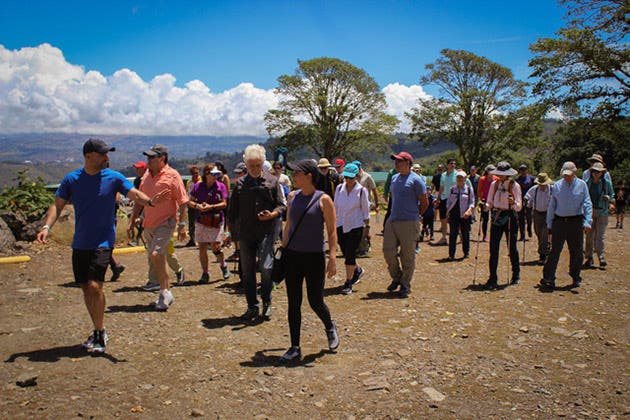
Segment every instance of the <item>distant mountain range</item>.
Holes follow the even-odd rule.
[[[145,136],[123,135],[99,135],[43,133],[27,134],[0,134],[0,162],[25,163],[82,163],[82,145],[90,137],[98,137],[103,139],[109,144],[116,147],[116,152],[111,154],[112,167],[122,167],[143,159],[142,152],[158,142],[168,147],[170,156],[177,159],[189,159],[204,156],[208,153],[231,153],[243,150],[249,144],[266,142],[268,138],[248,136],[225,137],[205,136]]]

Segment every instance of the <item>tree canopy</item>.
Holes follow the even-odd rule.
[[[266,129],[271,136],[280,136],[279,143],[291,149],[307,147],[321,157],[348,156],[356,155],[362,150],[373,150],[380,149],[394,141],[392,134],[399,122],[397,118],[385,113],[386,103],[384,96],[375,80],[364,71],[347,62],[334,58],[323,57],[304,61],[298,60],[298,67],[293,75],[283,75],[279,77],[276,92],[281,99],[278,109],[269,110],[265,116]]]
[[[532,77],[537,79],[532,93],[544,96],[552,105],[573,109],[577,106],[588,113],[603,116],[610,115],[627,114],[630,94],[630,52],[628,45],[630,3],[626,0],[559,0],[568,7],[567,26],[559,30],[556,38],[542,38],[529,47],[536,56],[528,62],[533,69]]]
[[[542,128],[542,116],[546,110],[540,105],[523,106],[527,84],[514,78],[511,70],[484,57],[479,56],[467,51],[444,49],[440,58],[424,67],[429,72],[420,79],[421,84],[436,84],[440,89],[441,97],[419,100],[419,106],[405,114],[412,124],[412,135],[427,143],[446,138],[457,146],[466,168],[472,164],[482,165],[508,155],[506,145],[511,149],[518,149],[521,145],[533,146]]]

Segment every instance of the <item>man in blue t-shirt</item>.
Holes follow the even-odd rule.
[[[415,267],[415,247],[419,232],[419,215],[423,213],[428,206],[425,183],[419,175],[411,171],[413,160],[412,156],[406,152],[390,155],[395,162],[395,167],[398,173],[393,176],[390,188],[391,202],[391,214],[385,225],[383,243],[383,252],[392,282],[387,288],[391,293],[400,287],[400,297],[407,298],[411,290],[411,281]]]
[[[85,303],[93,323],[94,331],[82,345],[89,351],[96,353],[105,353],[108,338],[103,325],[105,305],[105,296],[103,290],[104,276],[111,257],[116,235],[115,218],[116,194],[120,193],[139,204],[153,206],[153,201],[162,198],[157,196],[152,199],[139,191],[121,174],[108,168],[109,161],[108,153],[115,150],[100,139],[91,138],[83,145],[84,166],[66,175],[57,190],[55,202],[50,206],[46,218],[46,223],[37,235],[38,242],[45,243],[49,232],[67,203],[71,202],[74,207],[75,219],[75,232],[72,244],[72,264],[75,280],[82,288]]]

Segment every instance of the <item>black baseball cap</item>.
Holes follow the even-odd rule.
[[[301,171],[305,174],[311,173],[315,177],[318,173],[318,164],[312,159],[305,159],[295,162],[291,162],[287,163],[287,168],[293,171]]]
[[[167,155],[168,154],[168,150],[164,145],[158,144],[154,144],[150,149],[143,152],[144,155],[150,157]]]
[[[102,139],[94,138],[90,138],[83,144],[83,154],[95,152],[100,154],[104,154],[115,151],[115,147],[111,147],[106,144]]]

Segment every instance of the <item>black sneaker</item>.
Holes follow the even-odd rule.
[[[489,290],[494,290],[498,289],[498,284],[496,280],[488,280],[484,285],[484,289]]]
[[[555,281],[542,278],[539,283],[540,285],[540,286],[548,288],[555,288]]]
[[[200,279],[199,278],[199,283],[201,284],[205,284],[209,283],[209,273],[203,273]]]
[[[252,320],[256,319],[259,315],[259,310],[258,306],[252,306],[254,307],[249,307],[243,315],[241,315],[241,319],[248,321],[248,320]]]
[[[401,286],[400,290],[399,291],[399,296],[402,298],[408,298],[410,293],[410,290],[407,288]]]
[[[105,330],[100,331],[96,330],[93,333],[94,337],[91,348],[88,348],[88,351],[91,351],[93,353],[105,353],[106,349],[106,344],[109,339],[105,331]]]
[[[587,258],[583,265],[583,268],[588,269],[593,268],[594,262],[592,258]]]
[[[340,342],[337,330],[337,328],[336,324],[333,320],[332,325],[332,327],[329,331],[327,328],[326,332],[329,348],[332,351],[336,350],[339,346]]]
[[[96,330],[94,330],[89,336],[82,344],[81,346],[89,351],[92,351],[94,344],[97,340],[97,336],[100,332]],[[107,333],[104,329],[102,332],[102,337],[105,343],[109,340]]]
[[[281,357],[281,361],[286,363],[287,362],[296,362],[301,361],[302,357],[301,351],[300,347],[291,346]]]
[[[365,273],[365,270],[362,268],[357,266],[353,274],[353,276],[351,280],[351,284],[354,285],[358,284]]]
[[[352,282],[351,280],[347,280],[344,285],[344,287],[341,292],[342,294],[347,295],[351,294],[353,290],[352,289]]]
[[[269,319],[272,313],[272,311],[271,302],[269,301],[267,302],[263,302],[262,315],[263,317]]]
[[[520,282],[520,274],[516,273],[514,275],[513,273],[510,283],[512,285],[518,285]]]
[[[574,288],[579,288],[581,285],[581,278],[576,278],[578,279],[573,279],[573,281],[571,287]]]
[[[120,264],[112,268],[112,273],[113,273],[111,278],[110,281],[113,282],[117,281],[121,274],[125,269],[126,267],[122,264]]]
[[[400,285],[400,282],[395,280],[390,283],[390,284],[387,288],[387,289],[389,292],[393,292],[397,290]]]
[[[600,268],[605,268],[607,265],[606,259],[602,258],[598,261],[600,261]]]

